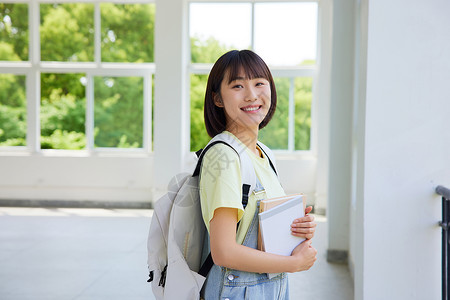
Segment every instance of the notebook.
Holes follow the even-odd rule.
[[[277,198],[263,200],[260,204],[260,211],[264,210],[259,213],[259,221],[261,240],[261,250],[271,253],[288,256],[291,255],[293,249],[306,239],[291,235],[291,225],[294,219],[303,217],[305,208],[304,197],[302,194],[296,194]]]

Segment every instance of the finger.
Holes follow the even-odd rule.
[[[311,212],[313,208],[312,206],[308,206],[305,210],[305,215]]]
[[[311,215],[307,215],[307,216],[300,218],[294,220],[293,223],[312,222],[313,222],[315,218],[315,217]]]
[[[300,237],[308,239],[310,239],[314,237],[315,232],[297,231],[291,231],[291,233],[293,236]]]
[[[293,231],[300,232],[304,232],[309,233],[307,232],[312,232],[316,231],[316,224],[314,223],[310,225],[312,226],[301,226],[304,224],[297,224],[291,225],[291,230]]]
[[[306,239],[307,240],[311,240],[314,236],[314,234],[306,234],[292,233],[292,236]]]
[[[315,228],[317,225],[317,223],[313,222],[306,222],[302,223],[295,223],[291,224],[291,228]]]

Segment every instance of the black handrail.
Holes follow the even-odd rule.
[[[450,284],[450,277],[449,270],[450,272],[449,261],[450,253],[449,240],[450,242],[449,235],[450,213],[450,189],[443,186],[437,186],[435,192],[442,196],[442,221],[439,222],[439,224],[442,228],[442,300],[450,300],[450,292],[449,288]]]
[[[440,195],[448,200],[450,200],[450,189],[447,188],[443,186],[440,185],[436,187],[436,193]]]

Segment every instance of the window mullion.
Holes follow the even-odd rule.
[[[295,149],[295,105],[294,96],[295,88],[294,77],[290,78],[289,99],[289,111],[288,138],[288,150],[290,151],[294,151]]]
[[[26,139],[27,147],[30,152],[40,152],[40,72],[39,68],[40,56],[40,41],[39,37],[40,25],[40,19],[39,2],[33,1],[29,3],[28,15],[29,21],[28,27],[29,31],[29,58],[31,65],[31,71],[27,72],[26,85],[27,113],[27,132]]]

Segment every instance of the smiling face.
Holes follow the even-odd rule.
[[[220,90],[220,94],[215,94],[214,99],[215,105],[224,108],[226,120],[226,129],[234,134],[245,131],[257,132],[260,124],[266,116],[271,105],[271,91],[270,82],[264,78],[254,78],[250,79],[246,77],[242,70],[238,76],[230,81],[228,71],[221,83]]]
[[[276,110],[277,99],[276,88],[270,70],[263,60],[257,54],[250,50],[231,50],[220,57],[213,66],[209,75],[205,95],[205,104],[204,108],[205,126],[209,136],[212,137],[226,130],[235,133],[234,127],[239,131],[252,129],[252,135],[257,137],[258,129],[264,128],[270,121]]]

